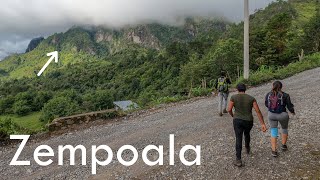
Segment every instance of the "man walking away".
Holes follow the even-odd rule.
[[[231,83],[231,81],[229,77],[226,77],[226,73],[223,71],[222,71],[219,78],[216,81],[214,87],[218,93],[219,102],[218,107],[218,112],[220,117],[221,115],[222,117],[223,113],[227,113],[227,109],[226,111],[227,106],[227,102],[229,94],[229,86]]]
[[[267,130],[262,114],[258,105],[255,98],[245,93],[246,91],[246,85],[241,83],[237,85],[238,94],[233,95],[230,100],[229,104],[228,111],[233,118],[233,124],[236,137],[236,156],[237,158],[234,164],[235,165],[239,167],[243,166],[242,165],[241,157],[242,145],[243,136],[244,134],[246,153],[249,154],[250,152],[250,132],[253,126],[253,120],[252,109],[254,108],[260,121],[260,123],[262,127],[262,131],[265,132]],[[233,108],[235,109],[235,113],[233,113]]]

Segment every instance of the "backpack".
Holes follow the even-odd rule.
[[[268,98],[268,110],[273,113],[277,113],[279,114],[283,112],[283,104],[284,106],[283,98],[283,94],[281,93],[273,94],[275,93],[269,93]]]
[[[217,90],[220,92],[227,92],[228,90],[228,84],[226,82],[226,78],[225,77],[222,77],[218,78],[218,80],[217,84],[218,84]]]

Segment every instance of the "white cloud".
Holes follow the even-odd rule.
[[[0,41],[0,60],[9,55],[13,53],[20,52],[26,51],[25,50],[27,46],[30,41],[29,39],[24,39],[23,37],[19,37],[17,36],[15,37],[8,38],[11,40],[4,40]]]
[[[121,26],[154,21],[162,23],[168,23],[172,24],[176,22],[177,17],[194,16],[222,16],[234,21],[238,21],[242,19],[243,15],[243,0],[27,0],[6,0],[0,2],[1,6],[0,15],[0,48],[10,51],[17,51],[2,41],[17,41],[13,38],[8,37],[19,36],[29,40],[33,37],[44,36],[63,31],[74,25],[104,25],[108,27],[121,27]],[[251,11],[258,8],[263,8],[273,0],[255,0],[251,2]],[[20,52],[23,48],[18,48]]]
[[[0,49],[0,59],[4,58],[4,57],[8,56],[8,53],[7,53],[3,50]]]

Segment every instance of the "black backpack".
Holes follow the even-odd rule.
[[[276,94],[272,92],[270,94],[269,92],[268,99],[268,110],[273,113],[278,113],[278,114],[282,113],[284,109],[283,108],[284,106],[283,93],[276,93]]]

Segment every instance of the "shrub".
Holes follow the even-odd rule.
[[[201,96],[205,96],[210,95],[210,94],[212,91],[212,90],[208,88],[204,88],[198,87],[200,88],[192,88],[191,91],[191,95],[195,97]]]
[[[92,91],[84,95],[84,100],[83,104],[85,109],[90,111],[94,111],[111,108],[113,107],[113,99],[110,92],[106,90],[99,90],[94,92]]]
[[[36,95],[35,91],[29,91],[25,92],[21,92],[19,93],[15,96],[15,100],[16,102],[19,101],[25,101],[30,104],[32,104],[33,100],[33,99]]]
[[[80,108],[78,104],[74,101],[72,101],[72,99],[65,97],[55,97],[46,104],[45,104],[43,109],[42,110],[42,114],[40,118],[41,121],[46,121],[50,123],[53,119],[60,117],[72,115],[80,112]]]
[[[49,92],[45,91],[41,91],[37,93],[36,97],[34,97],[33,104],[33,111],[37,111],[41,110],[45,103],[47,103],[51,98],[52,100],[52,92],[48,91]]]
[[[122,115],[120,114],[122,113],[116,111],[112,112],[104,113],[102,116],[103,119],[111,119]]]
[[[16,101],[13,106],[13,112],[16,114],[21,116],[26,115],[30,112],[31,112],[31,108],[27,101],[25,100],[18,100],[20,101]]]
[[[161,97],[153,100],[152,103],[153,105],[157,105],[162,104],[175,102],[186,99],[188,97],[184,96],[186,97],[178,95],[176,96],[171,96]]]
[[[143,91],[140,95],[138,101],[139,105],[146,106],[146,105],[150,105],[152,102],[153,101],[156,99],[157,99],[158,95],[153,91]]]
[[[0,113],[3,114],[8,114],[13,113],[12,107],[15,101],[15,98],[12,96],[8,96],[4,98],[1,98],[0,103]]]
[[[20,127],[10,119],[8,118],[7,118],[3,120],[0,120],[0,141],[3,140],[7,139],[10,135],[14,134],[18,134],[20,129]]]
[[[249,79],[245,80],[242,78],[237,81],[237,83],[242,82],[248,85],[252,85],[252,86],[267,82],[272,80],[279,79],[284,79],[293,75],[313,68],[320,67],[320,53],[315,53],[315,54],[308,56],[303,60],[292,63],[285,67],[281,67],[277,69],[270,67],[263,66],[256,71],[251,74]]]
[[[81,104],[83,100],[82,99],[82,98],[79,93],[80,92],[75,91],[77,90],[72,89],[69,89],[65,90],[61,92],[57,93],[57,97],[66,97],[79,104]]]

